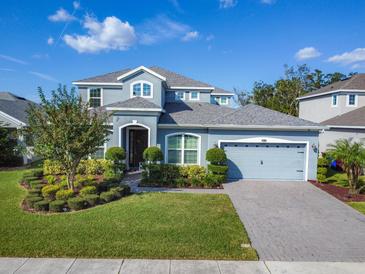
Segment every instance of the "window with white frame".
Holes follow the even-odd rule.
[[[335,107],[338,105],[338,99],[337,95],[332,95],[332,106]]]
[[[95,107],[99,107],[103,104],[101,103],[102,95],[101,88],[90,88],[89,91],[89,103],[90,107],[95,108]]]
[[[200,94],[200,92],[196,91],[191,91],[190,94],[190,100],[199,100]]]
[[[218,96],[217,95],[216,100],[218,103],[218,104],[223,105],[227,105],[228,103],[228,97],[226,96]]]
[[[185,100],[185,92],[183,91],[179,91],[175,92],[175,98],[177,101],[181,100]]]
[[[357,104],[357,96],[354,94],[351,94],[347,95],[347,105],[350,106],[356,106]]]
[[[94,159],[104,159],[105,148],[103,147],[99,147],[97,151],[89,156],[91,157],[89,158]]]
[[[190,165],[199,164],[199,137],[191,134],[178,134],[172,135],[167,137],[167,153],[168,163],[175,164],[181,164]]]
[[[153,84],[145,81],[139,81],[131,84],[131,97],[139,97],[152,98],[153,94]]]

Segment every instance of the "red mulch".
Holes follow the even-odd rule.
[[[313,185],[325,191],[333,196],[338,199],[344,202],[360,202],[365,201],[365,195],[363,194],[348,195],[348,188],[346,188],[329,184],[326,184],[320,183],[316,181],[310,181]]]

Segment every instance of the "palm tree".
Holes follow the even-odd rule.
[[[350,139],[340,139],[335,142],[335,144],[330,144],[327,153],[333,158],[337,160],[341,160],[343,164],[344,169],[347,174],[349,185],[349,194],[358,194],[365,186],[360,186],[359,181],[359,176],[361,175],[362,169],[365,165],[365,145],[361,142],[353,142],[351,137]]]

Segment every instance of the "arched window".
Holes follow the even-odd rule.
[[[173,134],[167,136],[167,162],[173,164],[180,164],[193,165],[200,164],[199,157],[200,159],[200,136],[193,134],[185,133],[180,134]]]
[[[152,83],[145,81],[136,81],[138,82],[133,82],[131,85],[131,97],[139,97],[152,98],[153,96],[153,87]]]

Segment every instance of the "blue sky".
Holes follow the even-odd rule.
[[[318,68],[326,72],[339,71],[345,73],[353,71],[365,72],[365,0],[209,0],[101,1],[97,0],[83,1],[58,1],[54,0],[20,1],[2,0],[0,4],[0,90],[10,91],[34,100],[38,97],[36,90],[39,85],[47,91],[56,88],[59,83],[70,85],[72,81],[129,67],[157,65],[208,83],[230,90],[234,87],[249,90],[255,81],[262,80],[270,83],[282,76],[284,64],[293,65],[307,63],[312,68]]]

